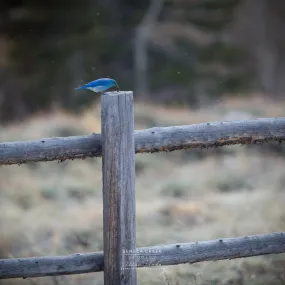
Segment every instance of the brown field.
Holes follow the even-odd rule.
[[[213,239],[285,231],[285,145],[272,144],[224,147],[219,149],[178,151],[172,153],[136,154],[137,246],[144,246]],[[33,163],[26,165],[1,166],[0,177],[0,230],[0,258],[58,255],[102,250],[102,227],[101,158],[61,162]],[[250,285],[273,284],[284,284],[285,280],[285,254],[241,259],[163,267],[159,269],[138,269],[138,284],[168,285],[173,284],[214,284],[246,284]],[[135,105],[135,124],[137,129],[155,126],[166,126],[198,123],[212,121],[284,116],[285,102],[272,102],[261,97],[254,97],[239,99],[224,99],[209,107],[196,110],[184,108],[172,108],[139,103]],[[38,114],[22,123],[0,128],[0,142],[9,141],[38,139],[44,137],[77,135],[100,132],[100,105],[95,105],[76,117],[57,110],[50,114]],[[96,285],[103,284],[103,273],[28,279],[3,280],[1,284],[63,284]]]

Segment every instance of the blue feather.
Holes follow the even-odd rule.
[[[114,79],[106,78],[102,78],[95,80],[83,85],[76,88],[74,89],[77,90],[81,90],[85,89],[90,90],[97,93],[102,93],[107,91],[113,88],[116,88],[118,92],[119,91],[119,87],[117,83]]]

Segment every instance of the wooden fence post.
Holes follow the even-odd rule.
[[[135,190],[135,158],[134,135],[133,92],[109,92],[101,96],[102,149],[103,190],[103,208],[104,236],[104,285],[137,285],[136,258],[135,252],[136,248],[136,223]]]

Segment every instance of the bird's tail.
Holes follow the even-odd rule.
[[[76,90],[80,90],[84,89],[84,85],[80,86],[74,89]]]

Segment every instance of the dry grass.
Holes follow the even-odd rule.
[[[173,153],[141,154],[136,156],[137,226],[137,245],[143,246],[181,242],[266,233],[276,231],[285,231],[285,171],[284,144],[271,151],[261,152],[263,147],[227,147],[218,150],[188,151],[178,151]],[[70,254],[74,252],[102,251],[102,218],[101,159],[88,159],[62,162],[34,163],[18,166],[1,166],[0,181],[1,234],[0,239],[0,257],[19,257]],[[139,284],[284,284],[282,277],[285,255],[277,255],[236,260],[164,267],[159,269],[138,269]],[[257,96],[241,100],[226,99],[213,106],[197,110],[135,104],[135,120],[137,129],[154,126],[162,126],[188,124],[220,120],[230,120],[247,118],[284,116],[285,102],[274,103]],[[37,139],[42,137],[75,135],[100,131],[100,106],[94,106],[77,117],[60,112],[49,114],[38,114],[24,122],[1,129],[0,137],[1,141]],[[102,272],[75,276],[51,277],[21,280],[6,280],[4,284],[103,284]]]

